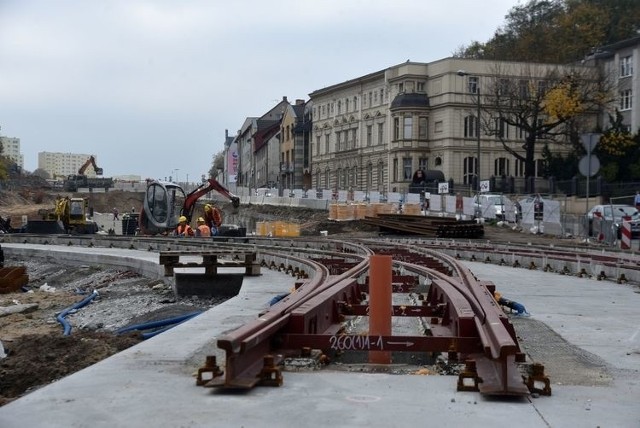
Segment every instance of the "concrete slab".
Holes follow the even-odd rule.
[[[456,377],[379,374],[325,370],[311,373],[284,373],[284,385],[279,388],[262,387],[249,391],[232,393],[196,387],[194,374],[206,355],[222,355],[216,348],[215,338],[255,317],[275,295],[291,290],[294,279],[278,272],[263,270],[261,277],[246,277],[239,295],[185,323],[97,364],[54,383],[0,408],[0,426],[4,428],[77,426],[106,427],[201,427],[289,427],[312,426],[352,427],[405,427],[409,426],[549,428],[573,426],[640,427],[640,407],[636,404],[640,393],[640,332],[639,295],[637,287],[477,263],[468,263],[479,278],[493,281],[504,296],[523,303],[532,314],[531,321],[547,324],[571,345],[598,356],[608,368],[611,379],[599,386],[552,383],[553,397],[502,399],[484,397],[477,393],[455,391]]]

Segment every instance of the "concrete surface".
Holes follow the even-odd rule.
[[[283,274],[265,269],[260,277],[247,277],[238,296],[183,324],[0,408],[0,427],[287,427],[316,426],[345,427],[393,427],[424,426],[451,427],[640,427],[640,319],[638,287],[479,263],[468,263],[478,278],[493,281],[503,296],[524,303],[532,316],[524,321],[548,326],[578,352],[593,356],[608,377],[594,387],[583,380],[574,383],[570,374],[557,383],[551,373],[553,393],[552,397],[508,399],[486,397],[474,392],[456,392],[457,377],[379,374],[323,370],[309,373],[284,373],[284,386],[277,388],[260,387],[250,391],[229,393],[195,386],[194,372],[208,354],[222,355],[214,345],[217,336],[255,317],[275,295],[288,291],[295,280]],[[150,258],[149,252],[109,249],[109,257],[114,251],[134,265],[140,252]],[[8,244],[2,247],[9,252],[20,244]]]

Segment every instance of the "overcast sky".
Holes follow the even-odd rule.
[[[179,181],[196,181],[210,169],[213,156],[222,150],[226,128],[234,136],[246,117],[261,116],[285,96],[291,101],[308,98],[310,92],[407,61],[430,62],[449,57],[456,49],[474,40],[486,42],[504,22],[504,17],[520,0],[226,0],[0,0],[0,135],[20,138],[26,171],[37,169],[37,154],[42,151],[95,154],[106,176],[133,174],[162,179],[173,174]]]

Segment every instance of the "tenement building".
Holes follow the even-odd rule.
[[[525,162],[512,153],[525,155],[523,146],[526,136],[521,128],[507,124],[497,112],[491,112],[488,95],[496,93],[496,88],[509,82],[522,91],[522,96],[531,96],[529,92],[548,88],[548,78],[554,69],[555,77],[579,68],[581,73],[593,72],[593,67],[503,62],[448,58],[430,63],[408,62],[309,93],[312,104],[311,157],[311,184],[313,188],[389,192],[407,192],[415,171],[437,172],[454,183],[457,189],[471,191],[476,185],[476,175],[482,181],[495,177],[525,179]],[[542,174],[542,151],[544,144],[536,144],[532,155],[535,160],[535,177]],[[545,122],[542,114],[537,120]]]

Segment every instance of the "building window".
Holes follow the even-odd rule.
[[[404,91],[404,83],[398,83],[398,93],[403,93]]]
[[[508,125],[503,118],[496,118],[495,121],[495,129],[496,137],[501,138],[508,138]]]
[[[366,146],[369,147],[372,145],[372,125],[367,125],[366,128]]]
[[[320,146],[321,140],[320,136],[317,136],[316,139],[316,148],[315,146],[316,151],[316,155],[319,155],[320,153]]]
[[[353,107],[354,111],[356,111],[358,107],[357,106],[357,97],[354,97],[353,100]]]
[[[369,102],[369,106],[372,107],[373,105],[372,98],[372,94],[373,96],[372,92],[369,92],[368,96]]]
[[[524,177],[525,165],[525,164],[524,160],[516,159],[515,162],[515,170],[514,175],[517,177]]]
[[[396,181],[399,173],[398,168],[399,170],[398,160],[399,159],[395,158],[393,160],[393,176],[392,181]]]
[[[633,75],[633,71],[632,56],[628,56],[620,59],[620,77],[625,77]]]
[[[476,174],[477,162],[475,157],[467,157],[463,159],[463,180],[464,184],[469,185],[473,184],[473,179]]]
[[[425,92],[425,83],[423,82],[417,82],[417,92]]]
[[[478,121],[476,116],[469,115],[465,117],[464,122],[464,137],[469,138],[478,136]]]
[[[395,119],[394,117],[394,140],[398,140],[400,137],[400,119],[396,117]]]
[[[428,170],[428,158],[419,158],[418,163],[418,169],[425,171]]]
[[[336,152],[339,152],[343,150],[343,142],[341,138],[341,131],[337,131],[336,134]]]
[[[509,160],[506,158],[502,157],[494,160],[494,175],[497,176],[508,176],[509,174]]]
[[[545,166],[545,162],[543,159],[539,159],[535,161],[536,171],[535,176],[538,177],[542,177],[544,176]]]
[[[519,96],[523,99],[529,99],[529,81],[527,80],[519,80],[519,84],[518,88],[519,92]]]
[[[370,190],[373,184],[373,167],[371,163],[370,162],[367,166],[366,181],[366,189],[369,190]]]
[[[325,149],[324,153],[327,154],[331,153],[330,152],[330,136],[331,135],[327,134],[325,136]]]
[[[412,159],[410,158],[403,158],[403,178],[406,182],[406,180],[411,180],[412,178]]]
[[[412,139],[412,119],[414,119],[410,116],[406,116],[404,117],[404,121],[403,138],[406,139]]]
[[[339,101],[337,103],[337,114],[341,114],[342,103],[343,102]]]
[[[632,109],[632,90],[625,90],[620,92],[620,110],[628,110]]]
[[[469,76],[468,79],[468,92],[474,94],[478,94],[479,92],[479,77],[477,76]]]
[[[384,88],[382,89],[380,89],[380,103],[382,104],[384,101]]]
[[[434,132],[437,133],[442,133],[443,131],[443,121],[436,121],[434,124]]]
[[[378,123],[378,143],[379,145],[383,144],[384,132],[384,124],[380,123],[379,125]]]
[[[419,131],[418,129],[419,136],[418,138],[422,140],[426,140],[428,138],[427,127],[428,122],[426,117],[420,117],[419,120]]]
[[[349,111],[349,99],[347,99],[349,98],[345,99],[345,113],[348,113]]]

